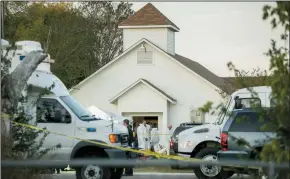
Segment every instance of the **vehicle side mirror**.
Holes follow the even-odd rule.
[[[60,110],[56,110],[54,116],[54,121],[58,123],[61,122],[62,118],[62,114]]]

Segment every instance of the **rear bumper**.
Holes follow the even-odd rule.
[[[250,153],[243,151],[219,151],[217,154],[218,160],[223,161],[237,161],[246,160],[250,160]],[[248,170],[248,169],[244,168],[246,167],[235,165],[227,165],[229,166],[224,166],[223,168],[228,171],[233,171],[237,173],[241,173],[246,174]]]
[[[250,154],[248,152],[242,151],[220,151],[217,153],[218,159],[219,160],[223,160],[228,161],[233,160],[237,161],[235,160],[248,160],[250,158]]]

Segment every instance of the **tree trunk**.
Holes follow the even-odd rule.
[[[21,96],[21,92],[23,91],[26,84],[29,78],[35,70],[40,63],[47,57],[47,54],[45,54],[41,52],[30,52],[25,58],[22,63],[19,64],[11,74],[7,74],[4,78],[1,83],[1,95],[2,107],[1,111],[10,113],[9,112],[9,111],[15,109]]]

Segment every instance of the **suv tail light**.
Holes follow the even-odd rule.
[[[170,147],[172,150],[174,146],[174,142],[173,139],[171,139],[170,143]]]
[[[222,151],[227,151],[228,149],[228,134],[224,132],[222,132],[221,137],[221,147]]]

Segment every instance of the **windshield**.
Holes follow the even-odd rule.
[[[71,96],[61,96],[60,99],[72,110],[79,119],[86,121],[97,120],[102,120],[99,118],[97,118],[85,108],[77,101]]]
[[[223,101],[221,108],[220,107],[220,112],[218,116],[217,121],[216,120],[215,124],[219,124],[220,125],[222,123],[225,116],[227,112],[227,110],[231,102],[232,98],[230,95],[228,98],[227,96],[224,102]]]

